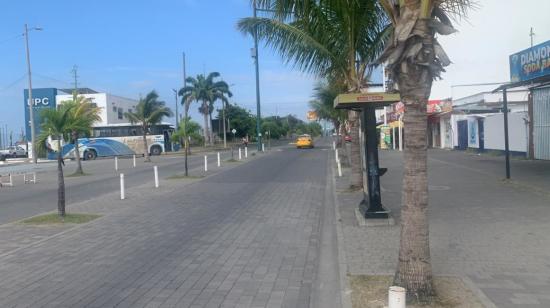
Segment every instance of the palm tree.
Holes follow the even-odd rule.
[[[38,137],[36,146],[39,152],[46,152],[47,144],[49,138],[56,138],[57,142],[57,159],[58,181],[58,213],[61,218],[65,218],[65,189],[63,169],[64,164],[63,160],[62,141],[66,141],[70,139],[70,135],[74,129],[80,130],[83,127],[76,127],[71,119],[74,106],[70,105],[62,105],[56,109],[44,109],[41,113],[42,120],[41,129],[42,133]]]
[[[334,83],[323,82],[318,83],[314,89],[314,100],[310,102],[310,106],[316,113],[319,118],[332,122],[333,125],[336,132],[340,132],[340,127],[343,121],[346,117],[346,113],[342,110],[338,110],[333,108],[334,101],[338,94],[344,91],[343,87],[339,87]],[[339,138],[337,143],[341,143],[341,138]]]
[[[286,62],[292,62],[298,69],[345,85],[346,92],[356,92],[366,87],[372,68],[371,63],[376,59],[383,47],[383,43],[388,33],[385,29],[387,22],[379,17],[384,15],[382,9],[376,0],[350,1],[308,0],[257,0],[259,7],[273,12],[271,17],[244,18],[239,21],[238,27],[241,32],[255,34],[280,53]],[[359,139],[358,111],[348,111],[348,119],[352,128],[351,132],[352,142],[351,152],[352,170],[351,188],[363,188],[363,183]]]
[[[423,301],[429,300],[434,295],[429,243],[429,227],[427,214],[428,204],[427,143],[426,109],[427,101],[430,95],[433,80],[437,78],[451,62],[435,38],[436,34],[447,35],[455,32],[448,14],[464,15],[472,4],[471,0],[414,0],[404,1],[380,0],[393,26],[392,36],[378,62],[385,63],[393,81],[397,83],[402,101],[405,105],[404,124],[406,137],[405,141],[403,185],[401,217],[401,235],[398,266],[393,283],[407,288],[408,298]]]
[[[210,131],[209,118],[211,106],[216,100],[221,98],[224,94],[230,94],[229,87],[226,82],[213,80],[221,75],[217,72],[211,72],[206,77],[200,73],[196,78],[192,77],[188,77],[186,80],[190,85],[180,89],[179,94],[182,98],[182,104],[189,104],[193,101],[200,102],[199,111],[203,115],[204,125],[204,136],[205,142],[208,141],[208,144],[212,145],[213,139]]]
[[[79,135],[88,134],[90,131],[94,123],[101,120],[100,115],[100,109],[92,104],[89,98],[86,98],[82,96],[77,96],[76,91],[73,95],[73,99],[69,101],[62,101],[60,104],[68,106],[72,106],[71,111],[71,125],[73,128],[71,134],[71,139],[74,144],[74,156],[77,163],[77,168],[74,174],[77,175],[83,175],[84,173],[82,167],[78,141]]]
[[[143,134],[143,139],[145,162],[151,162],[147,140],[147,134],[150,128],[161,122],[163,117],[168,117],[172,116],[172,112],[169,107],[165,107],[165,101],[158,101],[158,94],[153,90],[147,94],[145,98],[140,99],[136,107],[134,112],[126,112],[125,116],[129,119],[132,124],[137,123],[141,126]]]

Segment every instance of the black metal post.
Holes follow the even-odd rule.
[[[505,151],[506,173],[506,178],[510,180],[510,163],[509,142],[508,121],[508,109],[507,94],[507,90],[505,89],[504,88],[503,93],[504,123],[504,129],[505,147]]]
[[[389,211],[383,208],[381,201],[380,184],[380,170],[379,166],[377,142],[378,138],[376,128],[376,122],[375,107],[364,107],[362,112],[363,116],[363,130],[365,137],[365,156],[367,171],[368,194],[360,204],[359,207],[365,218],[389,218]]]

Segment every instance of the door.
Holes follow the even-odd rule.
[[[478,128],[479,146],[479,151],[483,151],[484,149],[484,119],[482,118],[478,118]]]
[[[460,120],[462,121],[457,121],[458,139],[458,149],[461,150],[466,150],[468,147],[468,121],[466,120]]]

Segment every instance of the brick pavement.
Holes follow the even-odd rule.
[[[430,208],[430,236],[433,270],[436,275],[452,275],[465,277],[478,288],[498,307],[550,307],[550,225],[547,220],[550,215],[550,197],[536,189],[530,189],[519,180],[512,183],[504,181],[492,171],[484,170],[483,161],[464,153],[432,151],[429,158]],[[338,193],[339,206],[344,236],[343,246],[347,257],[347,271],[352,274],[393,274],[396,266],[399,241],[399,217],[402,163],[399,152],[381,151],[381,165],[389,168],[388,173],[381,179],[383,204],[391,209],[396,220],[396,226],[359,227],[352,212],[361,199],[361,193]],[[337,190],[345,189],[347,178],[337,179]]]
[[[116,200],[116,196],[104,196],[103,204],[110,202],[118,209],[95,221],[9,252],[0,258],[0,307],[15,307],[170,307],[308,307],[312,291],[316,286],[322,205],[333,200],[326,200],[326,151],[291,151],[272,154],[187,185],[177,181],[166,181],[156,194],[136,192],[126,201]]]

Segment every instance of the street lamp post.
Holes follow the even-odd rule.
[[[178,91],[175,89],[173,89],[173,90],[175,94],[175,106],[176,124],[176,131],[179,131],[179,121],[178,104]]]
[[[258,37],[257,28],[254,31],[254,42],[253,57],[255,61],[256,85],[256,90],[257,112],[256,126],[257,138],[257,145],[258,151],[261,151],[261,146],[262,140],[260,123],[261,119],[260,100],[259,72],[258,48]],[[253,17],[256,18],[257,16],[257,12],[256,1],[254,0],[253,3]]]
[[[34,104],[32,94],[32,84],[31,69],[30,56],[28,35],[29,29],[26,23],[24,27],[24,32],[26,47],[26,56],[28,72],[28,81],[29,85],[28,94],[29,118],[30,118],[31,142],[31,152],[33,163],[37,165],[36,147],[35,143],[36,139],[35,133],[34,110]],[[35,30],[40,31],[43,29],[38,27],[34,27],[29,30]]]

